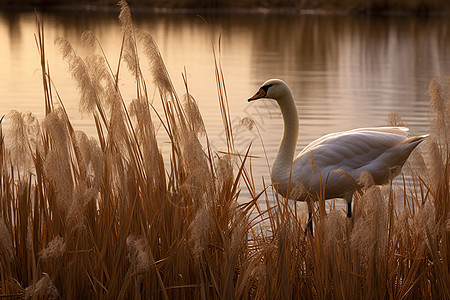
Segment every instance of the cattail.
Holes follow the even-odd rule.
[[[56,299],[60,298],[60,296],[57,289],[53,283],[50,277],[47,273],[43,273],[42,277],[37,283],[30,286],[26,288],[25,293],[25,298],[31,298],[40,297],[48,299]]]
[[[54,258],[58,258],[62,256],[65,252],[66,248],[66,244],[61,236],[57,235],[59,236],[54,237],[48,244],[47,247],[42,250],[39,254],[40,258],[43,259]]]

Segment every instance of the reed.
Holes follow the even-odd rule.
[[[449,152],[450,112],[449,82],[437,77],[430,83],[431,110],[434,116],[432,135],[427,144],[429,155],[422,159],[418,153],[413,161],[425,165],[412,173],[412,180],[397,191],[392,185],[382,188],[371,185],[367,179],[361,195],[357,196],[353,223],[332,206],[327,214],[323,208],[314,212],[315,237],[304,235],[306,216],[289,201],[278,196],[268,185],[263,191],[256,191],[251,170],[250,146],[245,154],[235,155],[225,82],[219,59],[215,53],[219,105],[227,138],[227,151],[217,153],[213,151],[195,100],[187,88],[183,97],[177,95],[154,39],[134,29],[128,5],[121,0],[122,47],[117,70],[113,70],[92,32],[83,36],[98,54],[82,59],[65,39],[57,40],[80,92],[82,109],[93,115],[98,135],[94,139],[73,128],[52,82],[45,54],[43,25],[38,21],[37,45],[40,50],[46,115],[41,123],[30,114],[14,112],[7,116],[9,128],[5,134],[0,124],[0,297],[97,299],[138,298],[236,298],[267,299],[280,298],[394,298],[399,299],[450,298]],[[127,70],[135,77],[136,98],[127,105],[121,94],[118,83],[119,74]],[[140,59],[150,59],[152,84],[157,90],[157,99],[149,98]],[[170,141],[170,150],[163,156],[156,128],[162,128]],[[242,188],[248,189],[253,199],[245,204],[239,196]],[[156,110],[153,101],[161,101],[161,111]],[[404,208],[400,210],[393,204],[404,201]]]

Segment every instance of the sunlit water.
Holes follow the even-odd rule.
[[[206,15],[207,25],[196,15],[154,15],[134,14],[135,27],[154,35],[171,76],[181,96],[184,92],[181,74],[186,68],[190,91],[198,101],[209,137],[216,151],[225,150],[225,138],[218,106],[211,38],[216,46],[221,36],[221,60],[226,82],[236,146],[243,153],[253,140],[251,154],[258,157],[251,160],[257,187],[262,187],[261,178],[269,182],[269,173],[261,142],[263,141],[269,163],[274,158],[282,132],[282,118],[277,106],[269,99],[248,103],[247,98],[255,93],[262,82],[270,78],[283,78],[291,88],[300,114],[300,130],[298,151],[314,139],[327,133],[361,127],[387,125],[389,112],[398,112],[413,134],[423,134],[429,132],[428,85],[433,76],[450,74],[450,31],[448,18],[382,17],[367,18],[346,16],[276,15]],[[42,119],[44,107],[39,57],[33,36],[36,30],[34,13],[2,12],[0,16],[0,114],[7,114],[10,110],[31,111]],[[94,123],[90,115],[81,115],[78,110],[79,94],[59,51],[53,42],[56,37],[65,36],[82,56],[89,54],[79,38],[84,30],[90,30],[98,37],[113,67],[117,66],[121,43],[120,25],[114,13],[64,13],[44,14],[46,48],[52,78],[69,114],[74,127],[95,137]],[[120,85],[126,100],[135,98],[133,81],[124,77]],[[238,125],[243,117],[252,117],[258,129],[249,130]],[[153,92],[148,64],[142,57],[150,88]],[[249,198],[244,188],[241,199]]]

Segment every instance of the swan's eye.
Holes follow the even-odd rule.
[[[266,94],[267,94],[269,88],[273,86],[273,84],[267,84],[269,85],[265,85],[261,87],[262,91],[263,89]]]

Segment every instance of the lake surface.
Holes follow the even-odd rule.
[[[399,112],[413,135],[429,132],[428,86],[435,75],[450,75],[450,17],[367,17],[347,16],[275,15],[203,15],[209,25],[193,14],[133,14],[135,27],[152,35],[158,44],[173,81],[180,94],[184,93],[181,74],[186,67],[190,91],[199,103],[209,137],[215,150],[224,150],[224,135],[218,106],[211,41],[212,35],[215,45],[221,36],[221,60],[226,82],[237,148],[243,152],[253,140],[251,154],[261,157],[252,159],[253,170],[256,181],[263,176],[269,182],[269,172],[257,130],[250,131],[237,125],[242,118],[249,117],[255,121],[266,149],[269,162],[274,158],[282,132],[282,117],[275,103],[267,100],[248,103],[247,98],[253,95],[264,81],[270,78],[281,78],[291,87],[300,116],[299,151],[311,141],[327,133],[361,127],[388,125],[388,113]],[[0,12],[0,115],[7,114],[10,110],[31,111],[41,118],[45,115],[39,57],[33,36],[36,30],[34,13],[16,12]],[[78,108],[79,93],[59,50],[53,42],[57,36],[64,36],[82,56],[89,54],[79,37],[86,30],[91,30],[99,39],[113,67],[117,65],[121,42],[121,30],[116,13],[74,12],[44,13],[46,47],[52,78],[65,105],[75,129],[84,131],[92,136],[96,134],[91,116],[80,114]],[[133,100],[135,89],[132,80],[124,78],[120,84],[126,100]],[[150,72],[147,72],[148,84],[152,90]]]

